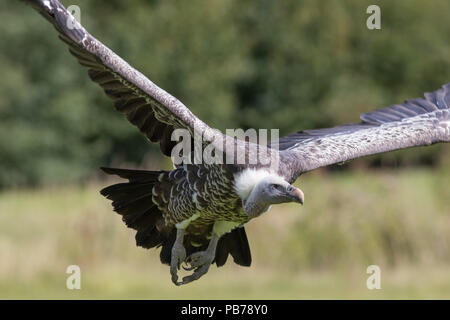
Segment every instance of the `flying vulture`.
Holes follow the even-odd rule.
[[[425,98],[414,99],[360,115],[360,122],[324,129],[300,131],[280,138],[278,144],[257,145],[255,153],[249,154],[256,143],[225,135],[211,128],[195,116],[185,105],[155,84],[87,32],[57,0],[24,0],[45,17],[56,29],[61,40],[68,46],[69,50],[88,71],[89,77],[103,88],[106,94],[115,101],[114,106],[153,143],[159,143],[163,155],[170,156],[177,143],[171,139],[176,129],[184,129],[193,134],[200,134],[202,138],[201,150],[211,144],[226,155],[245,155],[245,162],[238,163],[235,156],[231,162],[198,163],[186,160],[175,165],[172,171],[152,171],[103,168],[106,173],[116,175],[128,181],[104,188],[100,193],[111,200],[115,211],[121,215],[127,226],[136,230],[136,245],[146,248],[161,247],[160,256],[161,262],[169,265],[172,281],[177,285],[189,283],[205,275],[214,262],[218,267],[225,264],[229,254],[238,265],[251,266],[251,255],[244,224],[265,212],[274,204],[293,202],[304,203],[304,193],[292,185],[300,174],[321,167],[360,157],[409,147],[429,145],[440,142],[450,142],[450,83],[431,93],[425,93]],[[184,268],[192,273],[178,280],[178,272],[182,263]],[[273,166],[262,160],[262,154],[271,159],[277,159],[277,166]]]

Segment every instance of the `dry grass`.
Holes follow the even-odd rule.
[[[111,211],[110,204],[98,194],[99,186],[53,188],[31,191],[8,191],[0,194],[0,298],[157,298],[161,299],[206,298],[260,298],[283,299],[320,298],[450,298],[450,189],[448,185],[450,171],[442,168],[388,172],[329,174],[319,172],[301,177],[299,184],[306,194],[306,202],[303,208],[293,204],[275,207],[267,214],[249,223],[247,228],[253,255],[252,268],[240,268],[229,262],[223,269],[212,268],[207,276],[193,284],[180,288],[171,285],[167,267],[160,265],[157,253],[134,247],[134,231],[125,228],[119,217]],[[382,289],[370,291],[366,287],[366,267],[371,264],[378,264],[382,270]],[[66,267],[72,264],[80,265],[82,272],[82,290],[67,290],[65,286],[67,276]]]

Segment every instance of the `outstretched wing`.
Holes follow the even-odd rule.
[[[89,77],[101,86],[109,97],[115,100],[115,108],[126,115],[127,119],[134,125],[152,142],[159,143],[162,152],[169,157],[172,149],[176,142],[170,140],[174,129],[179,128],[188,129],[192,135],[195,131],[201,133],[206,141],[213,140],[219,133],[209,127],[199,119],[184,105],[178,100],[156,85],[142,74],[133,68],[129,64],[92,36],[78,23],[58,0],[22,0],[34,8],[53,24],[59,34],[59,38],[68,45],[70,51],[78,60],[81,65],[88,68]]]
[[[425,93],[425,99],[414,99],[361,115],[361,123],[350,124],[324,129],[302,131],[280,138],[279,145],[282,160],[290,169],[290,173],[294,179],[301,173],[320,167],[329,165],[364,156],[410,147],[428,145],[439,142],[450,142],[450,83],[445,85],[440,89],[431,93]]]

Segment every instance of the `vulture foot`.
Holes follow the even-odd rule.
[[[182,267],[188,271],[195,270],[191,275],[183,277],[183,281],[178,284],[186,284],[191,282],[197,280],[208,272],[209,268],[214,260],[216,253],[216,249],[219,238],[219,235],[214,234],[211,239],[207,249],[204,251],[196,252],[190,255],[185,261],[188,267]]]
[[[190,271],[195,269],[206,264],[211,264],[214,259],[215,255],[214,253],[207,251],[203,251],[199,252],[196,252],[189,256],[186,260],[186,264],[190,265],[190,267],[184,267],[183,265],[183,269]]]
[[[207,249],[209,250],[194,253],[186,259],[186,263],[190,266],[182,268],[188,271],[195,270],[191,275],[183,277],[182,284],[186,284],[191,282],[197,280],[208,272],[209,268],[213,261],[215,256],[215,247],[214,251]]]

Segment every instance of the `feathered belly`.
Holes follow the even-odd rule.
[[[198,214],[198,218],[190,223],[194,226],[212,225],[216,221],[227,221],[239,223],[244,223],[249,220],[248,216],[243,212],[241,200],[233,189],[232,176],[228,175],[221,166],[198,166],[190,165],[183,168],[178,168],[170,172],[162,174],[159,178],[159,183],[153,189],[153,200],[163,212],[167,224],[176,224],[191,218],[193,215]]]

